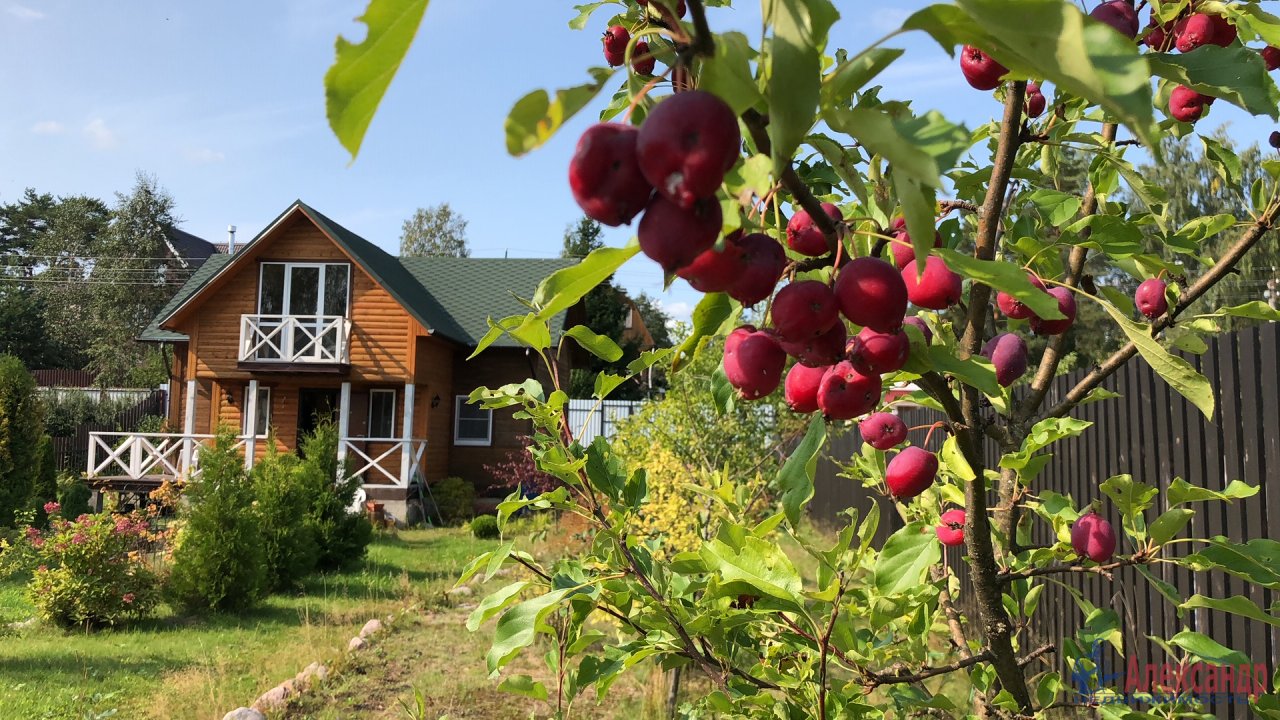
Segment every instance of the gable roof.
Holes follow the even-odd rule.
[[[214,244],[197,236],[175,227],[169,227],[166,232],[171,245],[183,259],[192,261],[191,265],[200,265],[212,255],[219,251]]]
[[[530,297],[539,282],[555,271],[578,263],[575,259],[521,259],[430,257],[397,258],[298,200],[294,203],[245,246],[246,250],[293,213],[302,213],[347,254],[415,319],[432,333],[473,347],[488,330],[488,319],[529,312],[511,294]],[[220,274],[231,271],[243,251],[234,255],[214,254],[197,270],[141,334],[140,339],[146,341],[185,341],[187,336],[161,327],[166,322],[204,290]],[[563,312],[552,321],[552,333],[555,338],[563,328]],[[515,342],[505,336],[494,345],[515,346]]]

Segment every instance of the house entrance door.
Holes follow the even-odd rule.
[[[338,400],[339,394],[337,389],[327,388],[301,388],[299,392],[299,401],[298,434],[300,448],[302,439],[313,433],[319,424],[326,421],[337,421]]]

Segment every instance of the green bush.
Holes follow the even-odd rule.
[[[308,500],[307,523],[313,534],[318,551],[317,564],[320,569],[329,570],[348,566],[363,557],[372,538],[372,526],[362,513],[351,511],[361,484],[360,478],[349,477],[345,469],[339,474],[337,455],[337,428],[331,423],[322,423],[311,436],[304,438],[301,444],[302,461],[296,474]]]
[[[470,530],[475,538],[485,540],[499,538],[501,534],[499,528],[496,516],[490,515],[481,515],[472,519],[470,526]]]
[[[232,435],[226,431],[219,433],[213,448],[201,448],[200,462],[202,470],[198,480],[190,484],[187,491],[189,501],[180,512],[181,525],[174,547],[170,590],[176,602],[188,609],[244,610],[262,597],[267,587],[263,534],[259,517],[251,510],[254,494]]]
[[[65,517],[77,517],[82,514],[92,512],[90,501],[92,497],[92,491],[79,475],[67,473],[59,477],[57,481],[57,500]]]
[[[40,439],[43,434],[43,412],[35,390],[35,382],[19,359],[10,355],[0,355],[0,525],[9,526],[13,524],[15,512],[26,507],[31,497],[39,467],[38,452]]]
[[[296,455],[277,453],[274,439],[268,439],[266,455],[254,465],[250,476],[256,501],[255,508],[261,526],[268,589],[274,591],[296,587],[304,577],[315,569],[318,557],[314,531],[307,521],[307,512],[311,502],[306,493],[307,487],[300,475],[300,462]]]
[[[459,477],[448,477],[430,486],[430,497],[433,498],[440,517],[446,525],[457,525],[471,518],[474,513],[475,490],[472,484]]]
[[[150,536],[147,518],[138,512],[130,515],[84,514],[72,522],[63,518],[56,503],[50,502],[43,508],[50,517],[50,529],[43,533],[33,527],[28,528],[25,539],[32,549],[37,566],[28,585],[28,595],[42,619],[64,626],[115,624],[123,620],[142,618],[155,607],[159,597],[158,580],[146,563],[146,546]]]

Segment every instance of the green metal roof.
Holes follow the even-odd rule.
[[[428,257],[398,258],[352,232],[300,201],[295,201],[268,229],[295,209],[301,211],[348,254],[419,322],[433,333],[468,346],[474,346],[488,330],[487,319],[529,312],[512,294],[530,298],[539,282],[555,271],[577,263],[574,259],[527,259]],[[210,257],[167,304],[139,338],[148,341],[184,341],[185,335],[162,329],[158,326],[174,313],[225,267],[234,256],[219,254]],[[552,322],[552,337],[557,337],[563,329],[564,314],[560,313]],[[515,342],[506,337],[493,344],[500,346],[515,346]]]

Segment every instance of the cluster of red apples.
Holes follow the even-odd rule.
[[[606,30],[602,39],[605,61],[612,67],[619,67],[626,62],[626,48],[630,43],[631,35],[627,28],[621,25],[613,25]],[[648,42],[641,40],[636,42],[632,52],[632,69],[639,75],[652,75],[656,64],[655,58],[650,55]],[[684,16],[687,10],[685,0],[679,0],[674,7],[677,18]],[[640,6],[647,6],[649,0],[636,0]]]
[[[1145,44],[1154,51],[1167,52],[1174,49],[1185,54],[1207,44],[1229,47],[1237,41],[1238,33],[1228,18],[1217,14],[1197,11],[1195,1],[1178,17],[1164,24],[1159,24],[1153,12],[1146,30],[1139,39],[1140,21],[1132,0],[1109,0],[1098,5],[1090,14],[1095,19],[1106,24],[1127,37]],[[959,58],[962,72],[970,85],[976,89],[987,91],[995,89],[1008,70],[980,49],[966,45]],[[1169,115],[1181,122],[1196,122],[1215,98],[1179,84],[1172,90],[1169,100]],[[1037,117],[1044,111],[1045,101],[1035,83],[1028,83],[1026,109],[1028,117]],[[1268,70],[1280,69],[1280,50],[1272,45],[1258,50]]]

